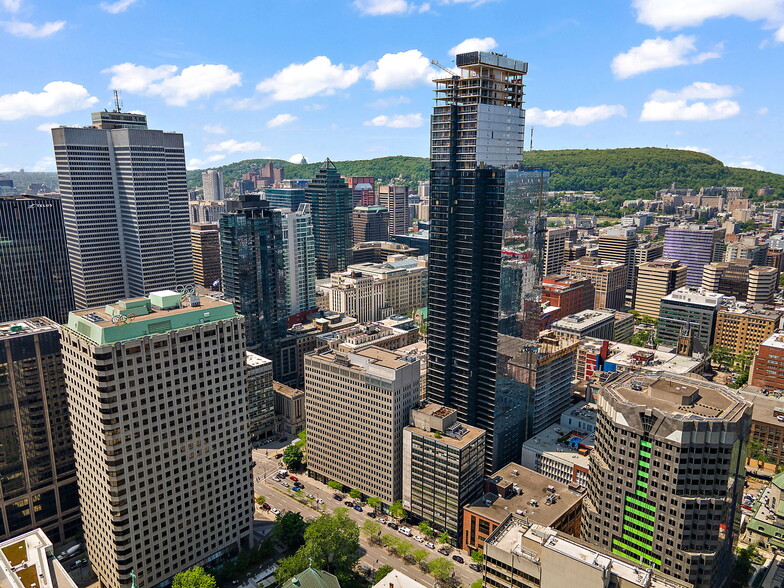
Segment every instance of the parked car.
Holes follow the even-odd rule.
[[[411,535],[411,531],[409,528],[405,527],[401,527],[397,530],[402,534],[410,537]]]
[[[296,492],[300,492],[301,490],[301,488],[293,485],[292,490]]]
[[[281,514],[281,511],[275,508],[272,508],[271,511],[272,514],[276,515],[276,516]]]
[[[391,521],[387,523],[388,526],[394,530],[396,530],[398,529],[398,525]]]
[[[297,481],[295,482],[294,482],[293,486],[297,487],[301,489],[304,488],[304,484],[302,482],[298,481]]]
[[[448,556],[450,552],[446,548],[442,548],[438,550],[438,554],[439,553],[443,555]]]
[[[469,563],[469,568],[475,571],[480,572],[482,571],[482,567],[475,563],[471,563],[470,565]]]
[[[271,508],[271,507],[268,503],[264,503],[262,506],[262,508],[266,510],[270,510]]]
[[[417,535],[413,537],[415,541],[420,542],[418,543],[423,543],[424,541],[423,537]]]
[[[276,482],[280,482],[281,480],[281,478],[277,476],[275,476],[271,479]]]
[[[311,493],[306,494],[307,498],[311,498],[312,499],[316,497]]]
[[[353,508],[354,504],[352,501],[348,501],[348,500],[344,502],[345,505],[351,508]]]
[[[371,518],[375,518],[375,512],[371,511],[368,511],[366,514],[367,516]]]
[[[295,482],[299,481],[297,480],[299,479],[295,476],[291,475],[290,477],[289,475],[289,479]]]
[[[462,564],[463,562],[464,564],[464,559],[459,555],[453,555],[452,558],[455,561]]]
[[[278,459],[282,458],[283,454],[281,453],[279,453],[274,455],[274,459]]]
[[[319,498],[317,499],[316,500],[317,504],[324,504],[324,500]]]
[[[338,494],[336,494],[332,496],[335,500],[342,501],[342,496]]]
[[[425,542],[424,545],[429,548],[434,550],[435,546],[432,542]]]
[[[356,505],[352,508],[355,510],[359,512],[363,512],[363,508],[361,506],[357,505]]]

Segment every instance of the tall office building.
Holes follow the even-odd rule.
[[[247,413],[244,321],[229,303],[201,295],[184,299],[174,291],[162,291],[102,307],[73,312],[62,329],[62,344],[85,541],[91,566],[102,586],[151,588],[162,584],[188,568],[235,554],[252,543],[252,483]]]
[[[582,311],[594,308],[595,289],[590,279],[586,278],[573,278],[566,275],[546,275],[542,280],[542,302],[559,309],[551,315],[553,321]]]
[[[220,239],[217,223],[195,223],[190,225],[191,245],[195,284],[207,288],[212,288],[221,278]]]
[[[58,326],[53,320],[43,317],[0,323],[0,396],[3,400],[0,410],[3,425],[0,429],[0,443],[2,447],[0,515],[0,541],[41,526],[52,540],[59,543],[75,536],[81,527],[76,475]]]
[[[288,294],[288,315],[292,316],[315,309],[316,303],[314,241],[312,217],[309,204],[302,203],[295,211],[282,211],[283,231],[282,245],[285,250],[286,286]]]
[[[521,162],[524,138],[523,77],[527,71],[527,63],[494,53],[475,52],[456,55],[460,75],[436,80],[436,104],[431,121],[429,308],[428,347],[428,400],[458,410],[458,421],[486,430],[486,472],[492,472],[517,457],[522,443],[524,386],[515,380],[506,354],[499,355],[499,333],[518,337],[534,324],[538,333],[540,302],[540,258],[544,243],[544,222],[537,217],[537,196],[546,188],[549,172],[514,168]],[[511,374],[501,386],[498,371]]]
[[[58,322],[64,322],[74,303],[60,198],[25,196],[0,196],[0,280],[0,322],[36,316],[46,316]]]
[[[665,374],[661,372],[625,372],[603,386],[596,400],[599,410],[582,521],[581,538],[646,567],[652,567],[701,587],[726,586],[731,573],[733,542],[740,523],[740,504],[743,491],[745,446],[748,439],[752,405],[724,386],[709,382],[697,376]]]
[[[636,260],[635,253],[638,243],[636,229],[629,227],[609,227],[601,230],[599,236],[599,246],[598,253],[599,258],[603,260],[616,262],[625,265],[627,271],[626,290],[629,296],[634,289],[635,263]]]
[[[277,430],[277,424],[275,410],[275,394],[273,384],[273,361],[251,352],[246,352],[247,386],[248,428],[252,441],[276,436]]]
[[[717,262],[706,265],[703,270],[702,281],[702,287],[709,291],[716,292],[729,296],[734,296],[737,300],[754,304],[766,304],[773,301],[773,297],[777,288],[779,271],[774,267],[753,266],[750,259],[742,259],[730,262]]]
[[[409,190],[407,185],[400,185],[390,184],[378,186],[378,205],[387,208],[389,215],[389,234],[393,235],[406,234],[410,223],[408,198]]]
[[[717,315],[723,300],[723,295],[700,288],[686,286],[675,290],[661,299],[657,329],[657,333],[662,343],[669,345],[676,345],[680,336],[690,329],[701,345],[703,351],[707,351],[713,343],[714,333]]]
[[[721,228],[707,228],[703,225],[685,225],[676,227],[670,227],[666,229],[663,256],[668,259],[677,260],[686,265],[688,269],[686,285],[697,287],[701,286],[703,269],[705,265],[722,260],[724,243],[725,229]]]
[[[565,245],[569,231],[565,226],[558,228],[548,228],[545,236],[543,266],[542,271],[544,275],[560,274],[565,261]]]
[[[225,189],[223,173],[215,169],[202,172],[201,177],[202,177],[203,197],[204,201],[221,201],[225,200]]]
[[[285,181],[290,185],[276,188],[265,188],[264,193],[265,198],[273,208],[285,208],[293,211],[298,210],[299,206],[306,202],[305,191],[308,182],[299,183],[288,180]]]
[[[245,316],[246,340],[249,349],[265,357],[275,360],[277,342],[286,335],[289,304],[287,296],[287,272],[283,242],[283,225],[281,210],[271,208],[266,200],[261,200],[258,194],[241,194],[238,200],[229,200],[227,213],[220,220],[222,283],[223,292],[234,305],[237,312]]]
[[[372,346],[355,353],[346,353],[323,348],[305,356],[306,421],[308,436],[308,468],[311,475],[323,481],[332,480],[359,490],[365,495],[378,497],[387,505],[402,498],[403,470],[403,429],[408,425],[410,412],[420,401],[420,361],[413,356]]]
[[[654,261],[640,264],[636,271],[636,280],[633,305],[634,310],[652,318],[658,317],[662,298],[677,289],[686,285],[687,267],[679,261],[661,258]]]
[[[348,186],[352,191],[352,202],[354,207],[361,206],[372,206],[376,204],[375,189],[375,177],[343,177]]]
[[[360,243],[372,241],[388,241],[389,237],[389,231],[390,217],[389,212],[385,206],[356,206],[353,211],[353,241],[355,245]]]
[[[305,191],[305,199],[311,206],[315,244],[316,274],[317,279],[326,279],[334,272],[344,271],[351,260],[351,249],[353,245],[352,214],[353,207],[351,190],[340,176],[333,162],[327,159],[315,177],[309,184]]]
[[[114,111],[93,114],[94,127],[56,127],[52,131],[76,308],[85,308],[112,302],[176,284],[191,284],[193,279],[190,241],[188,199],[183,138],[181,134],[147,129],[146,116]]]
[[[610,308],[618,310],[624,308],[627,279],[627,270],[626,266],[617,262],[603,260],[598,258],[586,256],[564,264],[563,273],[575,278],[589,278],[593,284],[595,291],[594,308]]]

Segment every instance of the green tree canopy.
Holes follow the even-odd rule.
[[[442,557],[434,559],[428,563],[430,571],[434,577],[442,581],[449,579],[452,575],[454,568],[454,563]]]
[[[272,530],[272,535],[274,539],[289,547],[298,546],[303,543],[307,524],[304,520],[299,512],[290,511],[278,516],[277,520]]]
[[[484,579],[480,578],[476,580],[471,584],[470,588],[483,588],[483,580]]]
[[[376,511],[380,508],[382,503],[380,498],[371,496],[367,498],[366,503]]]
[[[371,519],[364,522],[361,528],[361,531],[363,535],[369,538],[378,537],[379,534],[382,528],[380,523]]]
[[[301,448],[296,445],[288,445],[284,451],[282,460],[287,467],[295,470],[301,467],[303,459],[303,454]]]
[[[312,558],[315,566],[334,574],[340,578],[349,576],[360,557],[359,546],[359,529],[357,525],[348,515],[347,508],[336,508],[332,515],[324,514],[310,524],[305,533],[305,544],[301,549],[305,557]]]
[[[398,500],[393,503],[390,507],[389,511],[392,516],[398,519],[404,519],[408,514],[408,513],[403,506],[402,501]]]
[[[429,538],[433,534],[433,530],[429,522],[423,521],[418,524],[418,529],[421,534]]]
[[[351,489],[349,493],[350,497],[354,499],[360,499],[362,495],[361,491],[357,489]]]
[[[481,564],[484,562],[484,555],[481,551],[477,550],[472,550],[471,553],[471,558],[474,563]]]
[[[188,570],[178,573],[174,578],[172,588],[216,588],[216,581],[214,577],[207,573],[202,567],[196,566]]]
[[[385,576],[391,572],[394,568],[388,565],[384,565],[377,569],[374,577],[374,581],[377,585]]]
[[[343,488],[343,485],[339,482],[330,480],[330,481],[326,482],[329,487],[337,492],[341,492]]]
[[[417,549],[410,553],[416,564],[422,564],[429,556],[429,551],[425,549]]]
[[[274,573],[276,581],[278,585],[282,584],[296,575],[307,569],[309,565],[309,560],[301,553],[302,547],[294,555],[281,559],[277,563],[277,568]]]
[[[446,545],[451,544],[451,537],[449,533],[445,531],[443,532],[439,533],[437,538],[438,542]]]

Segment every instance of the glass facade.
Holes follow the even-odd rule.
[[[329,278],[331,273],[345,270],[351,262],[351,251],[353,244],[352,213],[353,209],[352,191],[341,176],[333,163],[328,159],[305,190],[305,201],[311,205],[315,246],[316,274],[317,279]]]

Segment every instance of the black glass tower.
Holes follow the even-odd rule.
[[[44,315],[59,323],[65,323],[68,314],[75,306],[69,266],[61,203],[59,198],[28,196],[0,196],[0,294],[0,322]]]
[[[305,190],[305,199],[311,206],[315,246],[316,268],[316,279],[328,278],[332,272],[344,271],[351,262],[351,249],[353,245],[352,215],[353,209],[352,191],[347,185],[332,162],[328,159]]]

